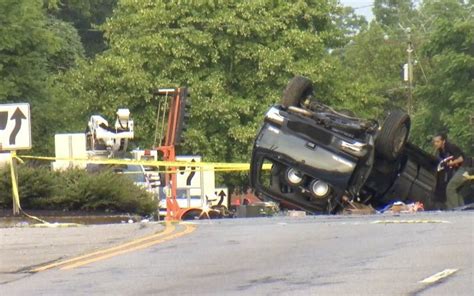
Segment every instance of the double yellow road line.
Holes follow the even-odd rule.
[[[180,224],[185,228],[181,230],[177,230],[176,224],[167,223],[164,231],[159,233],[140,238],[117,246],[101,250],[66,260],[60,261],[34,268],[29,272],[37,272],[44,271],[49,269],[58,268],[62,270],[67,270],[79,267],[116,256],[142,249],[158,244],[183,236],[192,232],[197,228],[193,225],[187,224]]]

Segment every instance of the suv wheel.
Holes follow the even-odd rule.
[[[403,150],[407,141],[409,133],[411,123],[410,118],[408,114],[400,110],[394,110],[387,116],[383,124],[380,132],[376,140],[375,144],[376,152],[387,160],[391,161],[395,160],[399,157]]]
[[[299,107],[301,106],[305,99],[309,97],[313,93],[312,81],[306,77],[300,76],[296,76],[290,80],[286,88],[283,92],[281,100],[281,105],[288,107],[292,106]]]

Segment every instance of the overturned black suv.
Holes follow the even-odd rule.
[[[355,117],[349,112],[338,112],[330,107],[311,100],[313,91],[311,81],[304,77],[298,76],[292,79],[283,93],[281,104],[271,107],[265,115],[264,123],[256,138],[252,155],[250,181],[253,188],[263,197],[278,201],[283,207],[301,209],[314,213],[334,213],[344,208],[344,203],[353,201],[380,206],[391,200],[413,200],[422,201],[428,209],[435,207],[437,177],[436,173],[437,159],[407,141],[410,129],[410,116],[401,110],[395,110],[388,114],[382,125],[372,120],[365,120]]]

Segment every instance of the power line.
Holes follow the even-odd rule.
[[[416,58],[420,66],[421,71],[425,80],[425,83],[428,83],[428,80],[423,67],[422,65],[422,61],[419,58],[415,49],[413,50],[415,51],[413,51]]]
[[[370,4],[368,5],[361,6],[355,7],[352,8],[355,10],[362,9],[372,7],[374,6],[374,4]]]

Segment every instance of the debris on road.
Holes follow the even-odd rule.
[[[385,207],[381,212],[386,213],[384,212],[395,213],[413,213],[421,211],[424,211],[424,207],[423,203],[419,202],[409,203],[411,204],[405,204],[404,202],[398,201],[397,201]]]
[[[368,215],[375,214],[377,213],[375,209],[370,205],[366,205],[362,203],[356,202],[343,197],[344,208],[343,209],[342,214],[349,215]]]
[[[304,211],[291,210],[287,212],[287,216],[290,217],[298,217],[296,218],[304,217],[306,216],[306,212]]]
[[[273,202],[257,202],[259,203],[254,203],[246,205],[240,205],[235,207],[235,212],[234,217],[237,218],[264,217],[272,216],[279,212],[280,210],[277,204]]]

